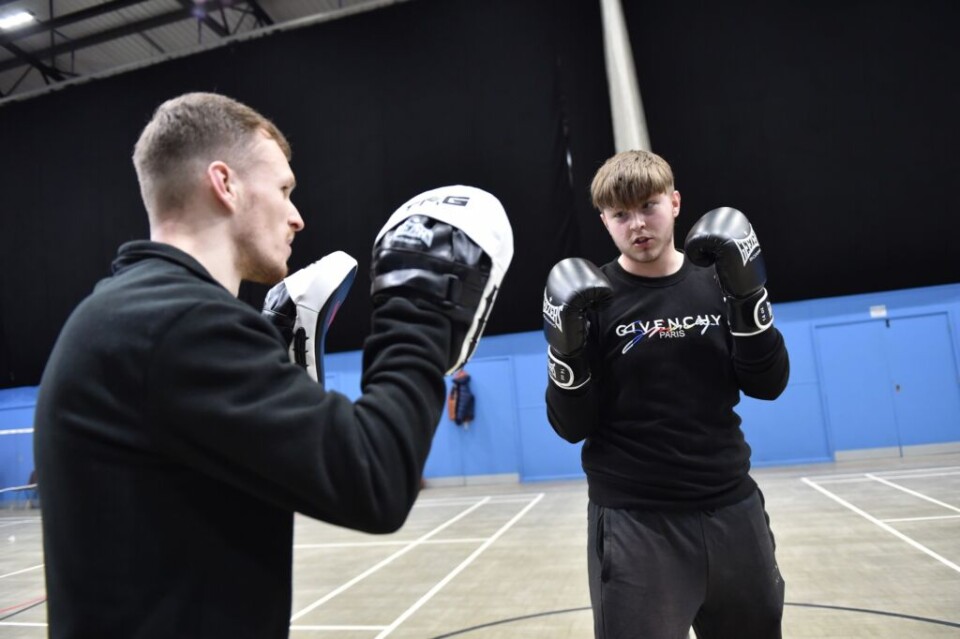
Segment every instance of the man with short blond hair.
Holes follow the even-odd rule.
[[[779,636],[784,592],[761,494],[750,474],[750,452],[734,410],[741,392],[762,399],[775,399],[788,383],[789,361],[783,338],[774,326],[765,287],[766,275],[755,234],[743,213],[729,208],[711,210],[693,226],[681,252],[675,245],[674,230],[681,199],[669,163],[648,151],[627,151],[609,158],[593,177],[591,195],[620,256],[600,268],[580,257],[563,260],[550,271],[544,293],[544,329],[548,344],[547,415],[558,435],[571,442],[583,441],[582,460],[589,487],[588,573],[597,639],[675,639],[686,636],[691,624],[703,639],[772,639]]]

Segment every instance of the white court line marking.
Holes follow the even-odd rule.
[[[950,472],[945,472],[915,473],[907,474],[899,473],[895,474],[883,473],[883,476],[888,479],[924,478],[955,476],[960,475],[960,471],[952,471]],[[881,473],[875,473],[879,476]]]
[[[921,473],[913,474],[883,475],[887,479],[910,479],[933,478],[948,477],[960,475],[960,471],[956,472]],[[863,476],[832,479],[823,479],[817,478],[818,483],[823,484],[831,484],[860,483],[870,481],[869,476],[872,474],[868,473]],[[879,473],[874,474],[879,477]]]
[[[903,540],[912,546],[937,560],[956,571],[960,573],[960,566],[950,561],[907,536],[829,491],[804,476],[802,481],[823,494],[856,513],[860,515],[872,523]]]
[[[2,575],[0,575],[0,579],[20,574],[42,568],[45,564],[40,564],[35,566],[34,566],[13,572]]]
[[[956,465],[951,466],[940,466],[922,467],[898,469],[891,469],[882,471],[878,471],[878,474],[900,474],[919,473],[935,471],[935,472],[948,471],[960,471],[960,466]]]
[[[532,494],[531,495],[517,496],[506,496],[492,497],[490,504],[505,504],[524,503],[537,496]]]
[[[48,624],[41,622],[0,622],[0,626],[23,627],[46,627]]]
[[[438,498],[434,499],[417,501],[414,505],[414,509],[426,507],[434,507],[454,505],[461,505],[475,502],[475,498],[463,497],[459,498]]]
[[[403,548],[329,593],[293,615],[290,620],[291,622],[307,614],[348,589],[417,546],[489,501],[490,497],[485,497],[468,508],[418,539],[411,542]]]
[[[410,540],[397,540],[399,541],[345,542],[317,543],[317,544],[306,543],[293,545],[295,549],[315,549],[338,548],[374,547],[385,546],[400,546],[412,543]],[[484,541],[484,538],[453,538],[451,539],[431,539],[423,541],[421,543],[434,545],[472,543],[480,543]]]
[[[291,625],[289,630],[322,631],[374,631],[383,630],[386,626],[378,625],[303,625]]]
[[[413,614],[472,562],[531,509],[544,497],[544,493],[540,493],[525,507],[489,538],[469,556],[424,595],[378,635],[374,639],[383,639],[393,632],[396,628]]]
[[[866,476],[871,479],[914,496],[951,510],[960,513],[960,508],[951,505],[913,490],[904,487],[872,474],[867,473]]]
[[[0,494],[9,492],[20,491],[32,490],[36,489],[36,484],[28,484],[26,485],[16,486],[0,489]]]
[[[16,520],[4,521],[0,524],[0,528],[4,528],[17,525],[22,525],[32,523],[39,523],[41,519],[37,518],[38,519],[22,519]]]
[[[896,522],[904,522],[927,521],[939,520],[956,519],[960,518],[960,515],[945,515],[941,516],[912,517],[908,518],[897,518],[885,519],[881,521],[889,523]]]
[[[874,474],[890,478],[913,477],[936,477],[960,474],[960,467],[956,466],[950,466],[946,467],[934,467],[910,469],[881,471]],[[829,483],[853,481],[863,481],[865,473],[861,472],[855,473],[829,474],[815,476],[818,483]]]
[[[866,483],[870,481],[867,477],[861,476],[853,477],[841,479],[817,479],[818,483],[823,484],[843,484],[862,483]]]
[[[436,507],[452,505],[460,505],[473,503],[474,499],[462,497],[456,498],[439,498],[420,501],[415,504],[415,507]],[[494,496],[490,497],[490,504],[524,503],[536,497],[536,493],[526,493],[522,494]]]

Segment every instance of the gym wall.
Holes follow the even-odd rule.
[[[960,284],[774,304],[777,328],[783,333],[790,354],[791,376],[785,392],[774,402],[743,397],[736,410],[750,446],[753,466],[801,464],[868,457],[890,457],[960,451],[960,395],[957,372],[960,368],[960,346],[953,336],[960,335]],[[578,445],[571,445],[555,434],[547,421],[544,394],[547,382],[545,344],[541,331],[484,338],[467,369],[476,401],[476,420],[464,429],[445,416],[441,419],[424,475],[435,482],[533,481],[582,477]],[[328,362],[327,385],[353,397],[359,396],[360,352],[334,355]]]
[[[580,255],[601,263],[615,257],[613,246],[588,202],[588,185],[594,171],[613,150],[598,1],[588,0],[415,0],[349,18],[278,33],[59,90],[30,100],[0,104],[0,138],[3,144],[0,196],[0,388],[36,385],[59,328],[71,310],[107,272],[118,243],[147,236],[146,222],[129,157],[138,133],[160,101],[189,90],[218,90],[250,103],[274,119],[291,138],[299,184],[295,199],[306,220],[290,265],[297,269],[333,249],[347,250],[361,262],[360,283],[366,282],[371,240],[390,212],[409,197],[433,186],[462,182],[488,189],[502,199],[516,231],[517,254],[489,328],[491,336],[539,329],[542,286],[549,267],[563,256]],[[676,3],[623,0],[652,147],[672,162],[684,201],[676,232],[681,238],[702,213],[717,206],[737,206],[752,219],[764,248],[774,300],[795,301],[960,282],[955,240],[960,231],[953,177],[959,143],[960,82],[940,69],[960,68],[960,40],[954,37],[960,6],[950,0]],[[327,342],[333,352],[359,349],[369,326],[369,303],[361,283],[345,304]],[[265,290],[245,286],[241,296],[258,307]]]
[[[556,3],[551,0],[415,0],[338,20],[249,40],[0,106],[3,165],[0,183],[0,388],[37,385],[53,343],[69,312],[107,272],[119,243],[148,236],[147,223],[130,157],[140,131],[161,101],[188,91],[218,91],[247,102],[275,121],[291,142],[298,185],[293,198],[307,224],[295,241],[291,269],[300,268],[333,250],[345,250],[361,263],[357,282],[326,342],[330,352],[360,348],[369,328],[368,268],[373,238],[392,212],[412,196],[439,185],[466,184],[486,189],[500,198],[513,221],[517,246],[513,274],[502,287],[499,309],[489,322],[491,334],[530,330],[539,322],[543,282],[550,267],[562,257],[580,252],[577,207],[588,209],[585,197],[588,167],[612,153],[612,135],[603,69],[599,7],[591,2]],[[240,295],[259,309],[266,287],[245,286]],[[577,172],[571,174],[565,157],[570,149]],[[576,141],[568,135],[575,128],[581,133]]]
[[[480,474],[518,473],[525,478],[565,476],[578,453],[549,432],[541,406],[544,384],[540,305],[546,272],[560,258],[577,254],[601,263],[616,255],[588,200],[589,178],[613,149],[598,2],[591,0],[414,0],[373,12],[254,39],[0,105],[0,390],[37,386],[50,349],[67,315],[107,271],[118,244],[148,234],[129,154],[142,127],[160,101],[188,90],[219,91],[247,102],[276,121],[293,143],[299,185],[294,197],[307,223],[295,244],[292,269],[335,249],[346,250],[360,261],[359,279],[327,338],[332,359],[354,357],[370,325],[366,285],[371,239],[395,207],[417,192],[443,184],[466,183],[490,190],[502,200],[516,231],[516,255],[474,368],[512,372],[510,389],[499,388],[510,416],[500,463],[470,470]],[[900,448],[898,396],[879,398],[879,353],[897,369],[910,362],[923,383],[948,399],[957,395],[957,296],[960,219],[955,188],[960,83],[946,70],[960,68],[960,41],[955,36],[960,6],[950,0],[675,3],[623,0],[653,150],[671,161],[684,202],[676,233],[680,239],[703,211],[733,205],[751,217],[764,250],[778,324],[787,337],[793,364],[791,386],[777,403],[740,404],[757,463],[828,459],[839,452]],[[463,457],[463,446],[441,429],[431,465]],[[242,297],[258,308],[264,289],[244,286]],[[934,368],[925,357],[946,352],[954,368]],[[331,386],[352,389],[349,366]],[[491,437],[478,424],[458,437]],[[866,308],[885,305],[889,316],[872,318]],[[430,472],[446,477],[450,468],[431,466]]]
[[[960,349],[954,335],[960,335],[960,284],[775,304],[776,324],[786,340],[791,359],[791,376],[785,392],[774,402],[743,397],[736,409],[743,420],[742,427],[752,450],[753,466],[801,464],[868,457],[890,457],[960,451],[960,393],[957,389]],[[547,382],[544,340],[540,331],[485,337],[467,368],[476,402],[474,422],[458,427],[445,413],[438,425],[424,476],[432,485],[581,478],[580,445],[569,444],[554,433],[547,421],[544,394]],[[24,486],[32,470],[32,420],[36,387],[0,390],[0,487]],[[356,399],[360,395],[361,351],[332,354],[325,359],[326,387]]]

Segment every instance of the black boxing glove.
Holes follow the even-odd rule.
[[[585,347],[588,339],[589,325],[586,314],[588,310],[599,307],[612,297],[612,288],[609,281],[599,268],[588,260],[580,258],[568,258],[557,263],[548,274],[543,303],[544,333],[548,343],[548,373],[552,382],[560,388],[571,390],[583,387],[591,380],[591,373]]]
[[[696,222],[685,239],[684,248],[686,254],[693,263],[700,266],[715,265],[718,280],[728,306],[728,322],[732,335],[740,337],[756,335],[768,329],[773,323],[773,314],[766,289],[766,270],[759,243],[752,226],[744,214],[736,209],[725,207],[709,211]]]

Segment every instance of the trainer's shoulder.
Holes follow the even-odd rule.
[[[177,264],[159,260],[146,260],[130,268],[122,271],[100,282],[78,311],[94,316],[107,317],[110,324],[131,325],[157,330],[185,315],[212,315],[222,317],[225,322],[228,317],[249,314],[257,314],[252,307],[237,298],[219,284]]]

